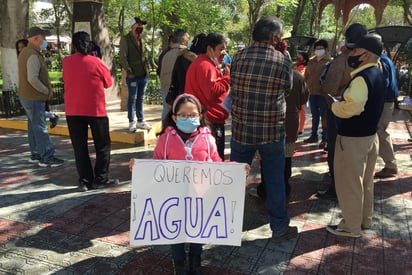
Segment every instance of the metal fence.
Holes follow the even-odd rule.
[[[3,91],[0,95],[0,118],[9,118],[17,116],[24,115],[25,113],[23,108],[20,102],[16,91]],[[53,96],[48,100],[50,111],[55,112],[64,111],[64,92],[63,83],[52,84],[53,92]]]
[[[17,116],[20,116],[25,114],[23,107],[21,105],[16,91],[3,91],[0,95],[0,118],[9,118]],[[48,101],[49,108],[51,112],[64,112],[64,86],[62,82],[58,83],[52,85],[53,91],[53,95]],[[160,90],[160,85],[157,81],[155,82],[149,82],[145,95],[144,102],[146,104],[155,104],[162,105],[162,98]]]

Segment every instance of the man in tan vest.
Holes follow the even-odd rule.
[[[28,43],[27,47],[23,49],[18,58],[19,82],[18,96],[28,118],[28,135],[31,154],[29,162],[36,163],[42,167],[57,167],[62,165],[64,161],[54,157],[54,146],[49,136],[45,116],[45,101],[51,96],[52,92],[47,66],[40,50],[47,48],[47,42],[45,39],[46,32],[38,27],[31,27],[28,33]]]

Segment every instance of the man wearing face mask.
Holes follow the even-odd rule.
[[[143,26],[147,24],[147,22],[142,20],[138,17],[133,17],[130,22],[131,30],[127,35],[122,37],[120,41],[119,52],[119,60],[122,67],[127,72],[126,81],[128,88],[128,99],[127,103],[129,124],[129,132],[135,132],[137,128],[139,128],[148,130],[152,128],[150,124],[144,120],[143,105],[144,96],[148,80],[148,69],[144,54],[144,48],[141,35],[143,31]],[[136,111],[137,124],[135,120],[135,113]]]
[[[345,39],[344,43],[341,47],[341,54],[328,64],[321,76],[321,92],[327,103],[327,155],[327,160],[329,169],[330,181],[330,185],[328,189],[324,190],[319,190],[316,195],[318,199],[330,199],[335,200],[336,196],[334,170],[334,156],[336,139],[337,133],[336,118],[331,109],[333,101],[332,97],[338,98],[342,97],[343,93],[351,79],[350,73],[353,69],[348,65],[347,58],[354,44],[364,36],[367,32],[366,27],[358,23],[353,23],[345,30]]]
[[[309,103],[312,116],[312,122],[311,133],[310,137],[304,140],[305,143],[318,143],[318,130],[320,119],[321,117],[322,127],[322,139],[319,147],[323,149],[326,145],[326,136],[327,138],[326,129],[326,114],[327,106],[325,98],[321,94],[320,78],[324,70],[327,63],[331,60],[327,55],[328,43],[326,40],[320,39],[313,44],[315,56],[310,59],[308,63],[304,74],[304,78],[309,90],[310,95],[309,98]]]
[[[28,136],[31,155],[29,162],[36,163],[42,167],[56,167],[62,165],[64,161],[54,157],[54,146],[49,136],[45,116],[45,103],[52,93],[51,83],[49,78],[47,65],[41,51],[47,47],[47,42],[45,39],[46,31],[38,27],[31,27],[28,32],[28,44],[19,55],[18,59],[19,83],[18,96],[28,118]]]
[[[343,95],[343,101],[332,103],[332,111],[337,118],[338,132],[336,142],[334,163],[340,163],[334,167],[336,191],[343,218],[339,224],[327,226],[327,231],[335,235],[351,237],[360,237],[361,229],[366,229],[372,227],[373,206],[374,202],[373,195],[373,174],[378,152],[378,143],[377,132],[378,124],[384,105],[384,96],[386,89],[384,76],[377,66],[383,47],[381,41],[370,35],[366,35],[355,44],[347,59],[348,65],[354,69],[351,75],[351,80]]]

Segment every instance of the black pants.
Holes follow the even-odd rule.
[[[334,160],[335,146],[337,135],[337,119],[336,117],[330,109],[328,109],[327,112],[327,152],[328,150],[327,161],[330,175],[331,179],[331,191],[335,192],[334,168]]]
[[[70,137],[74,151],[77,170],[79,177],[79,181],[84,179],[91,183],[94,181],[103,182],[107,180],[108,176],[110,160],[111,143],[109,131],[109,122],[108,117],[98,117],[76,116],[67,116],[66,118],[69,130]],[[95,166],[93,170],[88,149],[88,131],[89,125],[91,130],[93,138],[96,156]]]
[[[223,124],[212,124],[211,127],[212,127],[212,131],[216,141],[217,148],[219,155],[224,162],[224,160],[225,138],[225,125]]]

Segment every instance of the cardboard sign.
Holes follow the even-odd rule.
[[[246,172],[244,164],[224,162],[220,163],[206,162],[158,160],[140,160],[136,159],[132,173],[130,245],[147,245],[183,243],[187,242],[209,244],[218,244],[240,246],[243,220]]]

